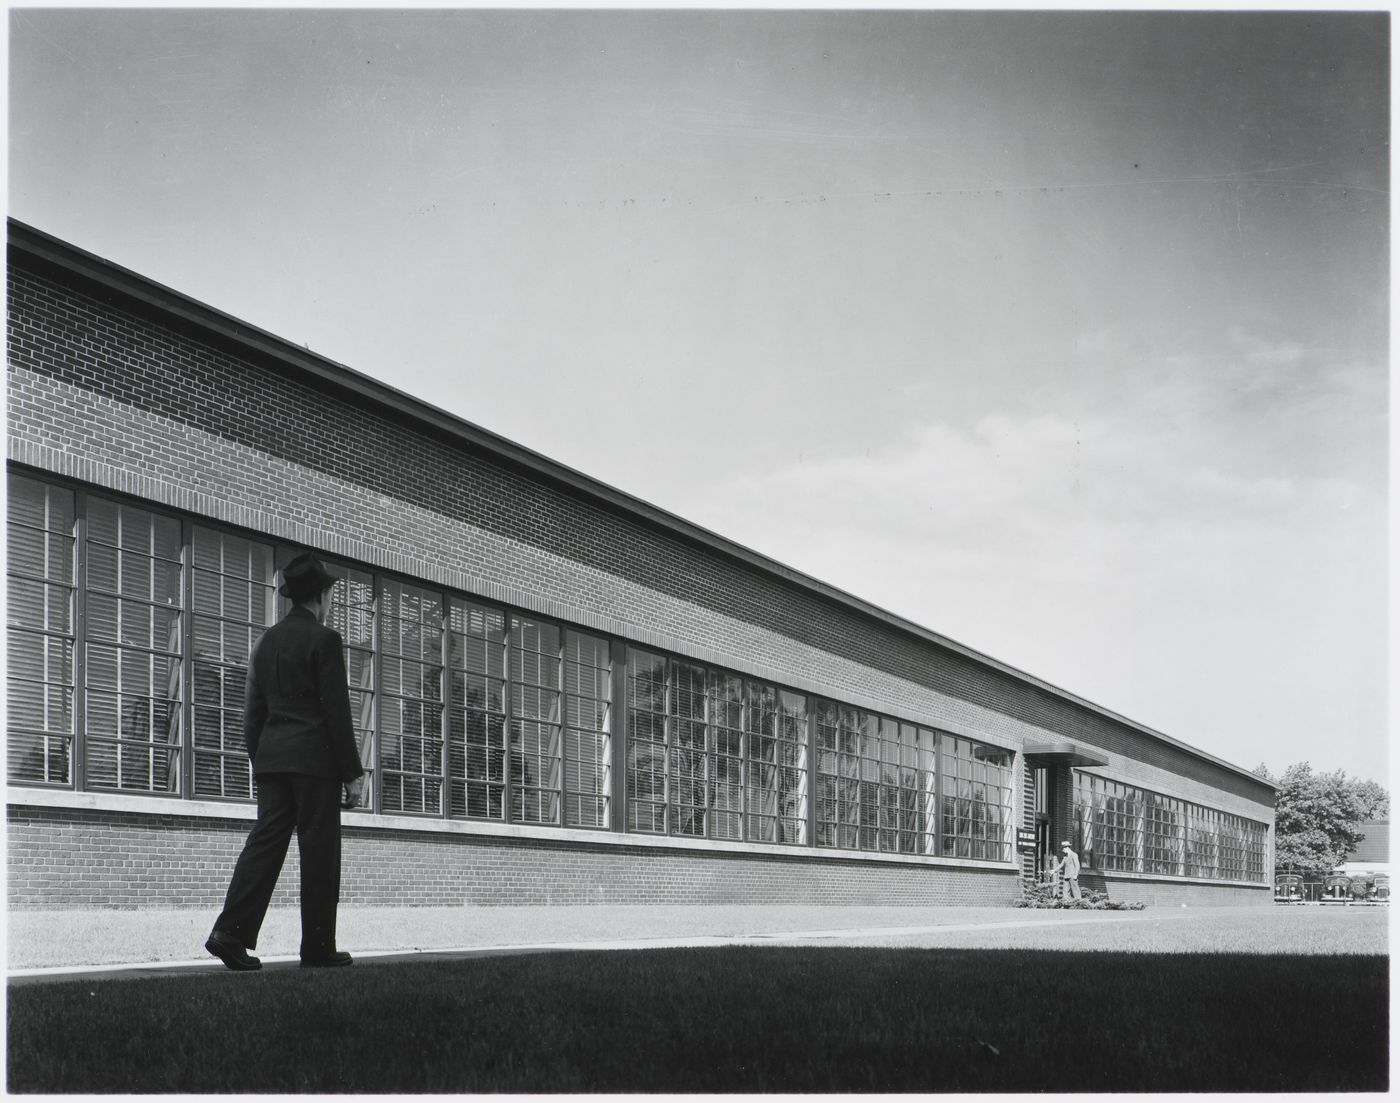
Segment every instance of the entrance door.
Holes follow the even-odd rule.
[[[1036,835],[1035,862],[1035,876],[1038,881],[1052,862],[1050,809],[1050,795],[1048,791],[1050,782],[1049,769],[1037,768],[1032,771],[1034,790],[1035,831]]]

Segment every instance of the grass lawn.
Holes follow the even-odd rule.
[[[8,1087],[11,1092],[527,1092],[1386,1091],[1388,1084],[1388,958],[1376,955],[1314,956],[840,948],[724,947],[717,948],[528,954],[358,965],[342,972],[270,968],[255,974],[205,973],[134,979],[11,985],[8,995]]]

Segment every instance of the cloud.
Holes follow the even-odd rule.
[[[903,539],[921,538],[992,543],[985,534],[1090,527],[1138,527],[1155,530],[1189,522],[1235,528],[1248,522],[1286,527],[1297,514],[1316,519],[1334,511],[1373,506],[1375,494],[1364,485],[1344,478],[1240,473],[1222,465],[1230,456],[1215,455],[1203,434],[1186,434],[1169,422],[1117,421],[1098,415],[1075,421],[1058,414],[1020,415],[997,411],[966,428],[937,422],[910,428],[880,449],[806,460],[763,472],[750,472],[711,487],[705,503],[706,515],[753,516],[773,509],[821,516],[824,530],[834,516],[856,529],[876,529]]]
[[[1387,455],[1388,370],[1384,351],[1306,344],[1287,331],[1266,336],[1236,324],[1220,332],[1204,334],[1162,327],[1131,331],[1113,326],[1083,334],[1075,344],[1070,362],[1059,366],[1026,394],[1026,406],[1118,427],[1121,432],[1171,450],[1181,463],[1247,478],[1284,478],[1300,481],[1336,479],[1360,483],[1379,493],[1384,490]]]
[[[1323,724],[1348,769],[1367,769],[1367,755],[1384,754],[1386,530],[1384,495],[1345,478],[1243,473],[1212,461],[1205,438],[1185,449],[1170,425],[1002,411],[964,427],[934,422],[912,428],[878,449],[796,463],[719,482],[680,511],[779,560],[1083,696],[1247,766],[1266,754],[1287,762],[1302,759]]]
[[[1301,343],[1292,340],[1270,341],[1261,336],[1251,333],[1237,325],[1229,327],[1228,334],[1231,345],[1238,351],[1245,362],[1256,365],[1284,368],[1295,368],[1303,363],[1307,351]]]

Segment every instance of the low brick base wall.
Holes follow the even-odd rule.
[[[349,825],[344,828],[342,901],[348,904],[433,906],[617,904],[1008,905],[1020,894],[1017,872],[850,859],[832,855],[792,857],[438,833]],[[8,905],[14,909],[93,907],[220,907],[236,857],[251,825],[248,820],[11,805],[8,811]],[[293,843],[272,905],[295,906],[299,865]]]
[[[1080,880],[1081,887],[1104,891],[1113,900],[1142,902],[1150,907],[1267,905],[1272,903],[1271,885],[1245,886],[1232,884],[1218,885],[1202,882],[1144,880],[1110,877],[1098,874],[1082,874]]]

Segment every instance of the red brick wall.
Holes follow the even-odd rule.
[[[834,858],[789,857],[527,840],[345,826],[342,901],[348,904],[435,906],[573,904],[660,904],[961,905],[1010,903],[1020,891],[1015,871],[947,868]],[[11,806],[8,817],[10,907],[20,909],[94,906],[218,908],[250,823],[195,817]],[[272,904],[295,907],[299,867],[293,842]]]
[[[1152,908],[1169,908],[1207,906],[1266,905],[1272,903],[1272,885],[1218,885],[1202,882],[1123,878],[1100,874],[1084,874],[1080,880],[1081,887],[1106,892],[1111,900],[1140,902]]]

